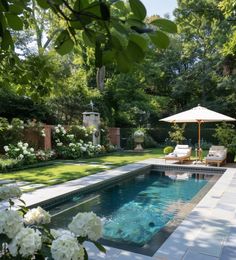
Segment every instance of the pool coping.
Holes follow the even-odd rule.
[[[126,260],[137,259],[147,260],[154,259],[166,260],[189,259],[202,259],[213,260],[224,259],[220,256],[229,254],[235,247],[232,248],[232,239],[236,245],[236,230],[232,228],[236,223],[235,217],[236,213],[236,168],[226,168],[208,167],[200,165],[177,165],[185,169],[197,168],[200,169],[221,169],[225,171],[216,183],[191,212],[187,217],[177,228],[156,252],[153,257],[142,255],[111,247],[107,247],[107,255],[100,253],[91,243],[85,243],[89,253],[89,259],[128,259]],[[43,188],[27,193],[23,194],[22,198],[26,203],[30,207],[38,205],[57,196],[63,196],[89,187],[93,187],[104,181],[111,180],[116,180],[122,177],[128,173],[136,171],[153,166],[163,166],[173,168],[174,161],[170,163],[166,163],[161,159],[147,159],[142,161],[123,166],[115,169],[103,171],[96,174],[61,184]],[[7,207],[3,203],[0,208]]]

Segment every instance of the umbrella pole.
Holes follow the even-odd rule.
[[[198,160],[201,161],[201,151],[202,153],[201,148],[201,121],[198,121]]]

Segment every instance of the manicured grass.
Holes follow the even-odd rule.
[[[33,168],[17,171],[6,173],[0,173],[0,179],[12,179],[24,181],[28,181],[34,183],[43,183],[48,185],[52,185],[58,183],[80,178],[89,175],[105,170],[104,169],[103,165],[108,165],[112,168],[139,161],[150,158],[160,158],[164,157],[163,150],[162,148],[154,148],[156,149],[151,149],[147,152],[138,153],[130,152],[119,152],[108,155],[95,158],[85,159],[81,160],[61,161],[55,161],[53,165],[50,165],[37,168]],[[78,165],[72,163],[78,163],[82,161],[86,164]],[[92,165],[93,162],[96,165]]]
[[[8,173],[1,173],[0,175],[0,179],[12,179],[24,181],[28,181],[34,183],[41,183],[49,185],[52,185],[56,183],[59,183],[79,178],[96,173],[96,172],[104,170],[105,169],[99,166],[95,167],[94,167],[90,165],[74,165],[56,164],[58,165],[54,165],[37,168],[30,169],[19,171],[12,172]]]
[[[87,159],[79,160],[78,161],[78,162],[81,161],[88,163],[94,162],[101,164],[111,164],[111,166],[120,166],[131,163],[143,160],[150,158],[160,158],[164,156],[162,148],[157,148],[153,149],[147,149],[147,152],[143,152],[139,153],[135,152],[118,152],[108,155],[100,157]]]
[[[101,157],[88,159],[80,160],[69,161],[71,163],[76,163],[82,161],[89,164],[87,165],[77,165],[67,164],[63,163],[68,161],[58,161],[53,165],[45,166],[37,168],[32,168],[19,171],[15,171],[7,173],[0,173],[0,179],[12,179],[24,181],[28,181],[34,183],[43,183],[48,185],[52,185],[56,183],[59,183],[74,179],[76,179],[99,172],[104,170],[101,164],[111,164],[110,166],[113,168],[119,166],[131,163],[149,158],[157,158],[163,156],[162,149],[150,149],[150,152],[141,153],[125,152],[116,153],[109,155]],[[91,165],[93,162],[99,165]]]

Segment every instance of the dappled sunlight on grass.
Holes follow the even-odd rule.
[[[4,173],[0,173],[0,179],[13,179],[23,181],[28,181],[34,183],[42,183],[47,185],[51,185],[71,180],[76,179],[106,170],[107,170],[104,165],[110,166],[108,167],[113,168],[127,164],[143,160],[150,158],[158,158],[163,157],[162,149],[157,148],[155,149],[150,149],[149,151],[140,153],[128,152],[119,152],[104,156],[100,157],[80,160],[75,160],[56,162],[55,161],[53,165],[36,168],[32,168],[14,172]],[[83,160],[84,164],[73,164]]]
[[[148,152],[137,153],[133,152],[123,152],[113,153],[113,154],[101,157],[84,160],[84,161],[89,162],[94,162],[106,164],[106,163],[110,163],[116,166],[118,166],[147,159],[150,158],[160,158],[164,156],[161,148],[158,148],[154,149],[150,149],[150,151]]]
[[[88,165],[68,165],[59,164],[55,165],[42,167],[24,170],[1,174],[0,179],[13,179],[32,182],[33,183],[42,183],[50,185],[74,179],[76,179],[89,175],[93,174],[100,171],[104,170],[104,168],[97,166],[96,167]]]

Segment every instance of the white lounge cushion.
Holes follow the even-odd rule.
[[[207,156],[206,159],[208,161],[217,161],[217,160],[221,161],[225,159],[227,157],[223,156]]]

